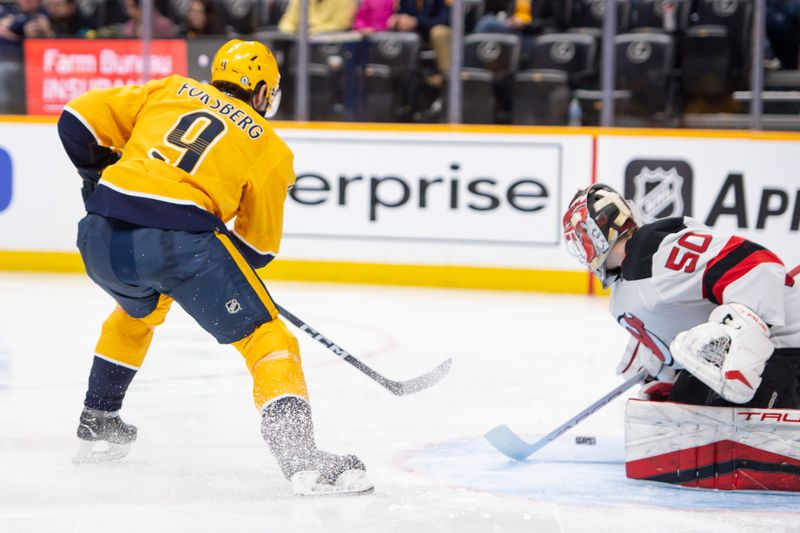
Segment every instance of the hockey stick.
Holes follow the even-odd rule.
[[[531,444],[524,441],[506,425],[500,425],[485,434],[486,440],[502,453],[509,457],[520,461],[525,459],[554,440],[558,437],[584,420],[630,388],[644,380],[648,375],[645,369],[641,371],[617,387],[557,428],[539,440]]]
[[[276,304],[279,313],[295,326],[322,344],[376,382],[394,394],[400,396],[416,393],[432,386],[441,380],[449,371],[452,361],[450,357],[428,373],[406,381],[393,381],[380,374],[362,362],[351,354],[281,306]]]

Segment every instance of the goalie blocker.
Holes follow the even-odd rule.
[[[800,492],[800,410],[744,407],[715,407],[632,399],[627,402],[625,429],[626,453],[626,474],[628,478],[662,482],[689,487],[725,490],[763,490]]]

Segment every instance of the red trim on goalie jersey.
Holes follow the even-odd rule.
[[[705,445],[679,450],[637,460],[626,462],[626,474],[628,478],[664,482],[683,486],[724,490],[767,490],[800,491],[800,460],[730,440],[724,440]]]
[[[731,284],[740,279],[761,264],[773,263],[783,266],[782,262],[775,254],[759,245],[740,237],[735,236],[730,238],[718,255],[707,264],[704,270],[702,283],[703,297],[718,305],[724,303],[723,296],[725,289]],[[792,285],[793,280],[787,277],[787,286],[791,280]]]

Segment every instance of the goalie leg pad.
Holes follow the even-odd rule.
[[[626,473],[629,478],[669,483],[690,487],[725,490],[767,490],[800,492],[800,410],[735,407],[719,407],[697,406],[665,402],[629,400],[626,410]]]

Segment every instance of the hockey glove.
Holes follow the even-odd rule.
[[[89,144],[89,164],[85,165],[77,166],[78,173],[82,177],[83,181],[82,194],[85,202],[96,187],[103,171],[107,167],[117,162],[120,158],[121,154],[109,148],[95,144]]]
[[[767,361],[775,348],[769,337],[769,329],[757,314],[742,304],[732,303],[719,306],[710,314],[709,321],[677,335],[670,345],[670,350],[675,360],[706,385],[726,400],[737,404],[746,403],[752,399],[761,382],[761,376]]]
[[[633,337],[631,337],[621,360],[616,369],[616,374],[621,376],[626,380],[631,378],[644,368],[650,376],[657,379],[662,380],[661,374],[664,373],[663,381],[671,381],[674,376],[674,371],[655,355],[653,351]]]

